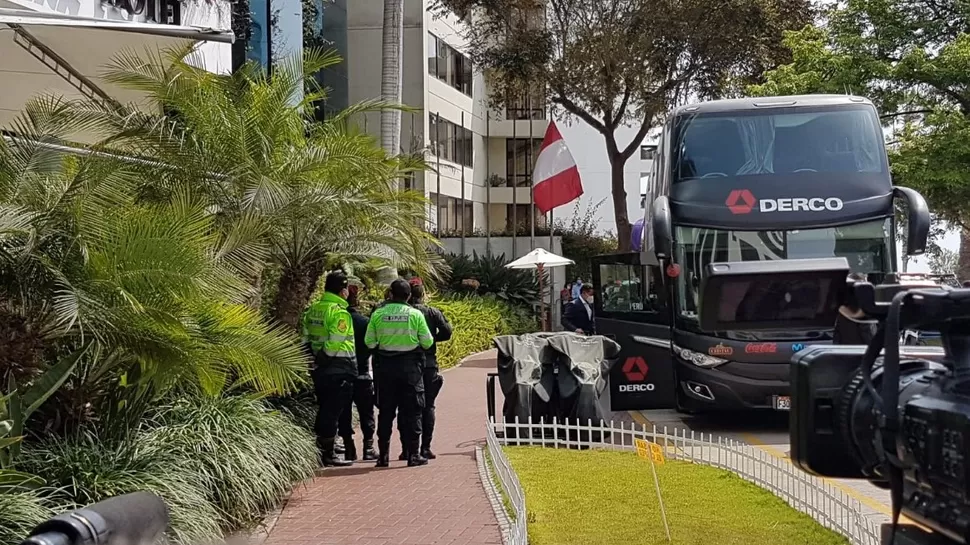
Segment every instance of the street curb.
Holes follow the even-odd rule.
[[[485,492],[499,526],[503,545],[509,545],[509,537],[512,524],[502,502],[494,480],[491,478],[491,474],[486,465],[484,452],[481,446],[475,447],[475,455],[480,479]]]
[[[470,354],[462,358],[455,366],[445,369],[438,371],[442,374],[459,368],[463,365],[465,361],[479,355],[489,351],[494,349],[493,348],[489,348],[484,350]]]

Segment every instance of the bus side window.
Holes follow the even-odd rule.
[[[657,275],[658,267],[650,267],[621,264],[600,265],[600,281],[602,285],[598,287],[599,296],[602,310],[606,312],[660,312],[663,306],[663,302],[660,298],[662,291],[662,286]]]
[[[666,298],[661,276],[661,268],[658,266],[648,266],[644,268],[646,272],[646,280],[643,285],[643,299],[645,303],[645,310],[650,310],[654,312],[661,312],[666,305]]]

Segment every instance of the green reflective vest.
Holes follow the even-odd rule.
[[[348,302],[336,294],[325,292],[322,297],[313,303],[304,314],[302,320],[302,330],[304,342],[309,343],[314,354],[321,353],[331,358],[349,358],[355,361],[355,342],[352,318],[347,309]]]
[[[419,310],[405,303],[391,302],[373,311],[365,336],[365,343],[369,348],[374,349],[387,353],[402,353],[415,350],[419,346],[428,350],[433,344],[433,339],[424,316]]]

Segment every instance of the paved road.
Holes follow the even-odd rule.
[[[659,428],[663,427],[692,430],[696,432],[738,440],[761,449],[772,456],[790,461],[789,456],[788,413],[754,413],[741,416],[693,416],[683,415],[672,410],[649,410],[632,412],[633,419],[642,424],[655,425]],[[869,517],[880,522],[888,522],[891,513],[889,492],[864,481],[833,479],[825,479],[830,483],[861,503]]]
[[[426,466],[411,468],[396,459],[400,449],[395,430],[390,468],[376,469],[373,462],[360,462],[346,468],[331,468],[319,471],[317,477],[295,490],[270,531],[265,545],[322,545],[326,544],[395,545],[500,545],[502,541],[499,525],[480,480],[474,447],[485,442],[485,375],[496,366],[494,350],[468,357],[461,367],[443,373],[444,385],[437,401],[437,422],[433,445],[438,457]]]

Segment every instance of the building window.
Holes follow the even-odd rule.
[[[439,38],[429,33],[427,42],[428,48],[428,73],[456,89],[467,95],[472,97],[472,64],[470,59],[447,44]]]
[[[432,193],[428,196],[436,210],[432,219],[440,234],[450,235],[459,234],[464,230],[466,235],[473,234],[473,203],[465,201],[463,206],[462,201],[453,197]]]
[[[640,148],[640,159],[644,161],[652,161],[656,152],[656,145],[642,145]]]
[[[529,187],[532,183],[532,174],[537,156],[543,139],[525,139],[506,139],[506,156],[507,160],[506,171],[507,182],[510,187]]]
[[[265,68],[269,68],[270,52],[270,25],[269,0],[252,0],[248,6],[251,11],[250,18],[250,23],[251,27],[248,47],[246,58],[251,61],[255,61]]]
[[[506,206],[506,230],[513,232],[526,231],[531,229],[532,215],[532,204],[520,204],[512,205],[510,204]],[[547,223],[546,217],[537,210],[534,210],[535,218],[535,223],[537,227],[545,227]]]
[[[546,119],[546,104],[545,97],[541,89],[533,89],[526,93],[521,93],[509,96],[506,101],[506,119],[515,120],[522,120],[526,119],[537,120],[542,120]]]
[[[431,151],[439,158],[468,167],[474,167],[473,152],[473,134],[471,130],[457,125],[436,115],[431,115],[429,119],[429,137]]]

